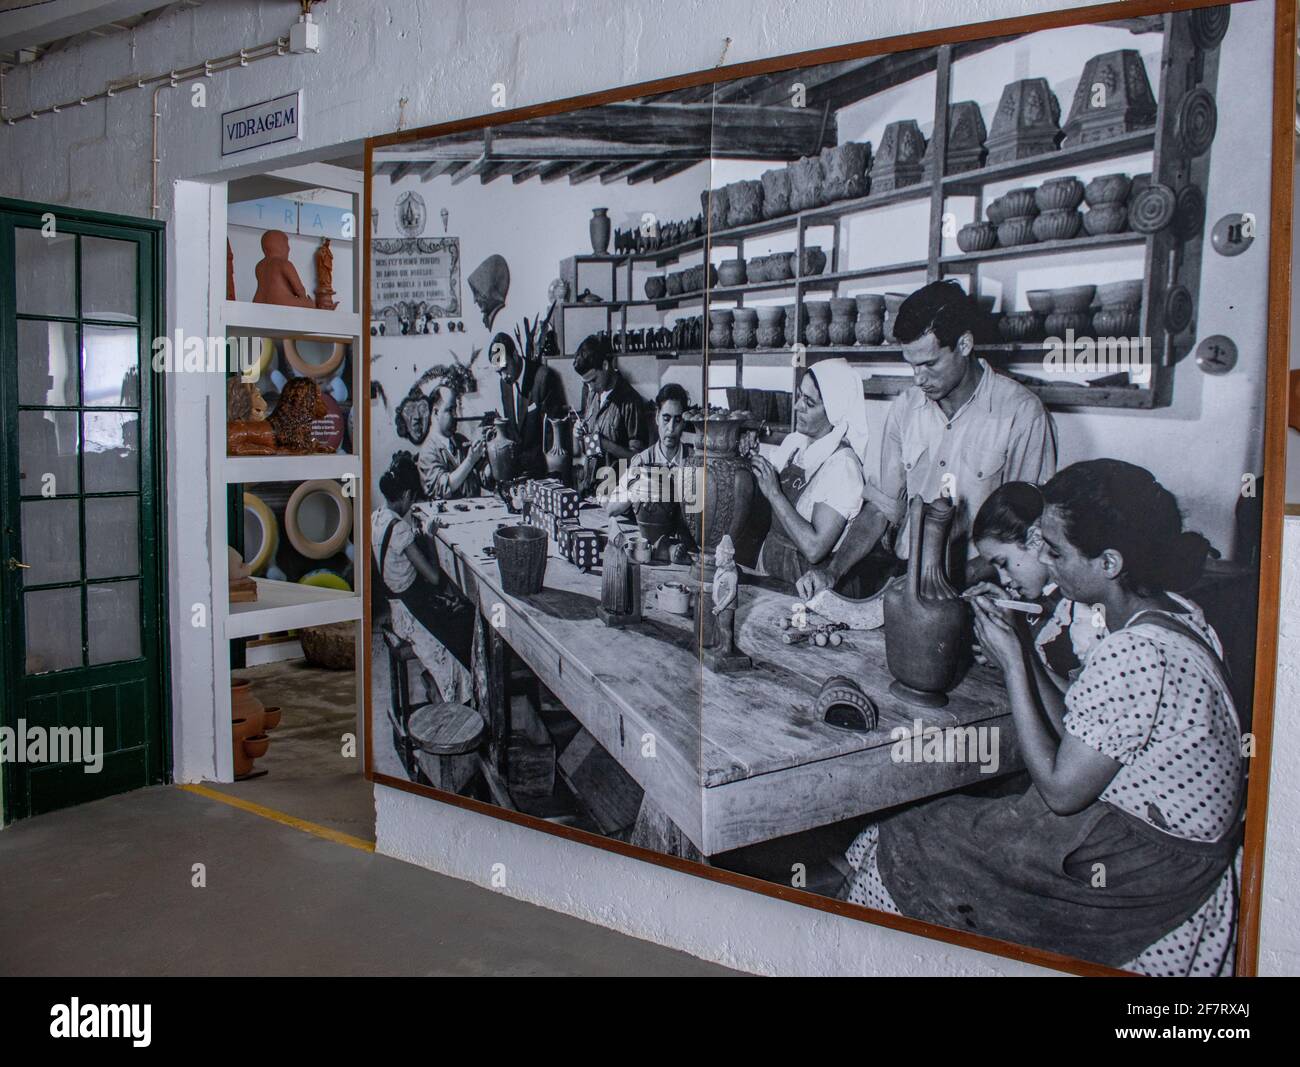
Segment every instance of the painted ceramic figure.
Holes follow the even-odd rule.
[[[333,310],[338,306],[334,299],[335,291],[332,286],[333,254],[330,245],[330,240],[327,236],[322,241],[315,254],[316,283],[314,304],[318,309]]]
[[[289,259],[289,238],[282,230],[268,230],[262,236],[261,241],[264,257],[256,266],[255,271],[258,284],[253,302],[290,306],[315,307],[315,301],[308,295],[296,269]]]
[[[735,611],[738,600],[738,573],[735,561],[735,551],[729,534],[724,534],[719,542],[715,552],[716,571],[712,588],[712,611],[717,620],[715,631],[713,648],[724,656],[735,651],[734,640]]]

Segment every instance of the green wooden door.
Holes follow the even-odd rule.
[[[0,625],[4,653],[0,681],[0,724],[16,731],[3,771],[6,821],[164,781],[168,772],[164,550],[160,434],[162,389],[150,368],[151,341],[158,332],[161,231],[156,224],[0,200],[0,421],[5,443],[2,470],[3,527],[0,531]]]

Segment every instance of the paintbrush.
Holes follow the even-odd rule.
[[[996,606],[1008,610],[1021,612],[1030,615],[1039,615],[1044,611],[1041,604],[1005,598],[993,597],[993,602]],[[972,590],[968,590],[960,595],[965,599],[970,600],[977,596],[989,594],[977,593]]]

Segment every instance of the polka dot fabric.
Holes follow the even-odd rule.
[[[1066,694],[1065,730],[1080,741],[1123,765],[1099,798],[1170,835],[1194,841],[1214,842],[1232,829],[1242,774],[1239,729],[1231,700],[1210,665],[1207,653],[1186,636],[1158,625],[1139,623],[1111,634],[1092,650],[1082,673]],[[1221,643],[1196,606],[1187,601],[1181,601],[1190,611],[1176,618],[1202,636],[1221,655]]]

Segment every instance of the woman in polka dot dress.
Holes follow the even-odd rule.
[[[993,797],[958,793],[911,807],[866,829],[850,849],[848,899],[932,922],[1150,974],[1231,974],[1235,921],[1235,870],[1244,782],[1240,728],[1222,662],[1222,644],[1195,604],[1168,590],[1188,588],[1199,577],[1210,545],[1199,534],[1183,531],[1176,499],[1143,468],[1110,459],[1071,465],[1044,486],[1042,559],[1066,598],[1100,607],[1110,633],[1088,653],[1083,670],[1063,695],[1035,682],[1026,657],[1027,635],[987,597],[974,600],[978,640],[1003,673],[1018,741],[1032,783],[1022,795]]]

